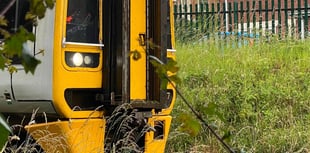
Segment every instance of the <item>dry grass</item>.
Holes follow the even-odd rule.
[[[137,110],[130,108],[132,107],[128,104],[124,104],[122,105],[117,107],[114,111],[111,116],[107,118],[107,126],[105,137],[105,152],[111,152],[109,153],[120,152],[133,152],[138,153],[143,152],[144,148],[144,134],[150,130],[153,130],[151,126],[148,125],[146,120],[142,118],[138,118],[136,114]]]

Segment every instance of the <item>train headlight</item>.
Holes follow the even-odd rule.
[[[83,59],[85,64],[88,65],[92,62],[92,58],[89,56],[85,56],[84,59]]]
[[[98,53],[84,53],[78,52],[66,51],[65,54],[65,60],[66,64],[70,67],[82,67],[95,68],[99,66],[99,62],[100,54]]]
[[[73,65],[78,67],[82,65],[83,63],[83,57],[81,53],[74,53],[73,58],[72,56],[72,61]]]

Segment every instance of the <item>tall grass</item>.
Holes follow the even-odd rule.
[[[218,133],[222,135],[230,135],[226,140],[235,150],[245,152],[309,152],[310,146],[309,132],[310,122],[310,40],[300,41],[288,39],[283,40],[273,40],[258,42],[251,46],[247,45],[239,46],[216,40],[208,40],[204,43],[182,44],[179,43],[177,47],[177,60],[181,68],[179,75],[183,82],[178,87],[199,112],[205,117]],[[167,152],[224,152],[224,150],[207,129],[203,128],[197,136],[191,137],[179,128],[182,124],[177,118],[183,113],[188,111],[178,98],[173,114],[175,118],[168,145]],[[210,115],[203,110],[209,103],[215,103],[215,115]]]

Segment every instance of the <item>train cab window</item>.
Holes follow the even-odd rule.
[[[4,15],[8,22],[8,25],[0,28],[4,29],[11,33],[15,33],[18,29],[20,26],[24,26],[27,30],[31,32],[32,30],[32,23],[25,20],[25,16],[29,9],[30,3],[29,5],[29,0],[16,0],[12,6],[8,9]],[[13,0],[1,0],[0,7],[0,11],[2,11],[6,9],[12,1]],[[3,39],[4,36],[0,34],[0,39]]]
[[[98,43],[99,41],[99,1],[97,0],[68,0],[68,5],[66,21],[66,41],[72,42],[89,43]]]

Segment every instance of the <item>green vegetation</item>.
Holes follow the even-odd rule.
[[[12,58],[17,55],[22,60],[22,64],[24,68],[26,73],[30,72],[34,74],[35,69],[39,63],[41,62],[34,57],[26,53],[22,53],[24,43],[28,41],[35,41],[34,34],[28,31],[21,25],[16,32],[8,32],[8,21],[5,16],[8,10],[13,6],[16,1],[12,0],[13,1],[8,1],[4,4],[2,4],[6,6],[0,11],[0,37],[5,40],[0,41],[0,71],[8,70],[8,73],[13,73],[18,71],[12,64]],[[25,16],[26,21],[27,19],[27,24],[31,24],[36,25],[38,20],[43,18],[47,9],[52,9],[54,6],[54,0],[30,0],[30,6],[29,10]],[[9,133],[11,130],[8,124],[3,118],[0,111],[0,152],[7,141]]]
[[[6,122],[1,114],[0,115],[0,152],[3,152],[1,151],[2,149],[5,145],[7,141],[7,139],[11,131],[11,130],[9,126]]]
[[[212,40],[205,40],[205,42],[188,44],[178,44],[177,49],[177,58],[178,64],[181,68],[178,74],[183,83],[178,85],[178,87],[192,104],[204,117],[215,130],[238,152],[307,152],[310,148],[310,135],[309,131],[310,125],[310,40],[303,41],[291,40],[292,39],[257,42],[252,46],[246,45],[239,47],[235,44],[226,44],[220,40]],[[176,103],[173,113],[174,119],[169,141],[167,145],[166,152],[189,152],[193,151],[210,152],[225,152],[224,148],[206,128],[191,122],[187,126],[184,121],[190,121],[193,116],[179,98]]]

